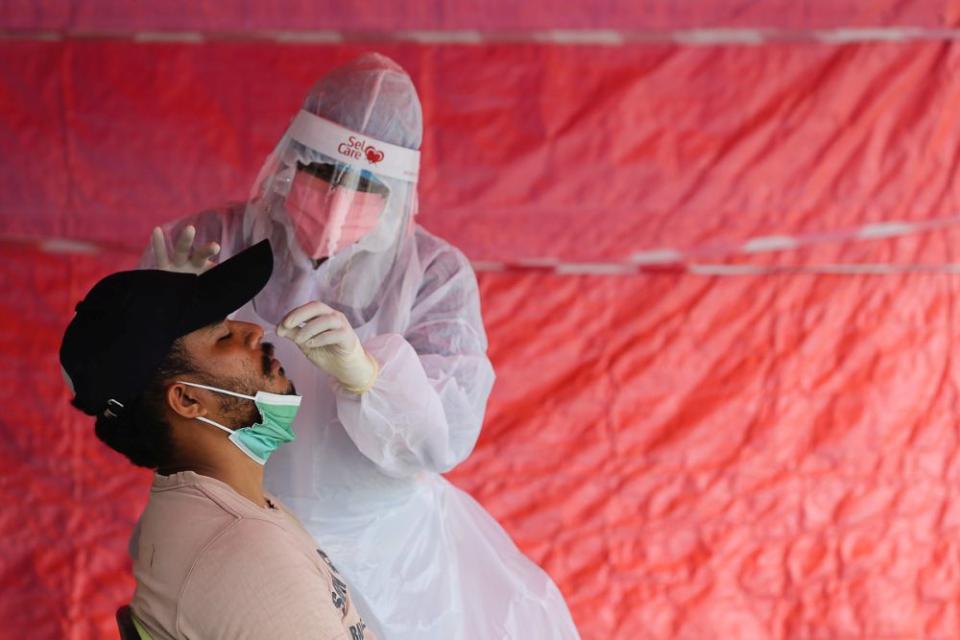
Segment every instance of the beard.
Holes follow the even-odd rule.
[[[226,426],[234,429],[238,429],[250,426],[261,420],[261,416],[254,402],[246,399],[230,396],[223,394],[218,394],[217,401]],[[238,379],[222,378],[216,382],[220,388],[235,390],[246,395],[255,396],[258,390],[244,386],[244,381]]]
[[[278,374],[272,372],[273,344],[264,342],[261,346],[261,357],[260,361],[262,378],[252,374],[245,376],[225,376],[199,370],[195,371],[202,379],[201,383],[207,385],[253,397],[266,386],[263,382],[276,380]],[[215,396],[225,425],[232,429],[238,429],[250,426],[262,420],[260,413],[254,402],[248,399],[236,397],[218,392]],[[286,389],[280,393],[284,395],[296,395],[296,390],[293,382],[288,380]],[[281,367],[278,373],[285,377],[285,370]]]

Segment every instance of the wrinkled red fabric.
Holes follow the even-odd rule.
[[[452,46],[391,45],[380,48],[409,70],[427,105],[419,222],[453,242],[476,261],[546,257],[578,261],[626,259],[641,250],[737,243],[751,236],[815,232],[886,220],[919,220],[952,215],[960,208],[960,187],[951,170],[960,141],[952,116],[960,89],[960,47],[954,42],[835,45],[810,44],[710,47],[632,45],[623,47],[526,45]],[[122,244],[139,251],[152,226],[197,210],[246,197],[257,172],[316,76],[365,49],[359,46],[316,47],[249,42],[171,44],[70,40],[63,42],[2,41],[0,169],[0,233],[75,237]],[[239,83],[230,71],[243,59],[248,82]],[[269,99],[250,93],[250,86],[269,87]]]
[[[19,29],[124,30],[188,30],[245,31],[255,26],[261,29],[372,31],[454,29],[458,30],[513,31],[524,29],[621,29],[644,30],[686,29],[708,27],[809,29],[813,28],[897,26],[936,28],[956,27],[960,13],[960,7],[955,1],[877,0],[770,0],[759,1],[701,0],[680,3],[673,0],[641,0],[573,3],[557,0],[518,3],[507,0],[486,0],[482,5],[445,0],[417,0],[400,4],[386,0],[364,0],[350,4],[349,10],[334,0],[284,0],[266,4],[237,0],[167,0],[161,3],[137,3],[124,0],[8,0],[0,6],[0,23]]]
[[[482,271],[482,302],[498,379],[477,450],[449,477],[480,500],[561,588],[584,638],[953,638],[960,627],[958,400],[954,304],[960,281],[946,274],[709,277],[674,273],[620,277]],[[956,215],[960,47],[948,41],[902,44],[717,46],[394,45],[379,47],[410,70],[423,98],[425,119],[420,222],[479,260],[619,260],[648,249],[736,245],[758,235],[813,233],[890,220],[922,221]],[[133,593],[125,542],[145,499],[150,476],[96,442],[89,420],[70,408],[55,354],[74,305],[99,276],[134,265],[151,226],[229,199],[241,199],[313,78],[363,48],[220,41],[203,44],[152,44],[92,39],[55,42],[0,40],[0,354],[0,467],[0,588],[0,637],[101,638],[115,634],[113,612]],[[837,243],[730,260],[739,265],[799,265],[858,262],[936,265],[957,260],[960,232],[951,228],[901,238]],[[54,253],[12,237],[89,239],[103,244],[101,254]]]

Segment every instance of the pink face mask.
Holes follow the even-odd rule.
[[[385,207],[385,198],[381,194],[355,191],[344,187],[336,188],[326,181],[302,171],[297,170],[286,203],[286,209],[293,225],[296,237],[301,247],[310,258],[317,259],[327,257],[358,241],[375,228]]]

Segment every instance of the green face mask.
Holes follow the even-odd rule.
[[[255,397],[200,384],[179,381],[183,384],[253,401],[259,410],[262,421],[249,426],[232,430],[214,421],[204,417],[197,417],[196,419],[218,428],[230,434],[229,440],[252,459],[263,466],[271,454],[282,444],[293,441],[295,437],[292,426],[303,397],[296,395],[287,395],[258,391]]]

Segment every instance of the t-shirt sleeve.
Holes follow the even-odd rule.
[[[330,593],[336,593],[330,573],[293,544],[282,528],[264,521],[242,519],[233,524],[207,545],[195,561],[178,599],[177,637],[213,639],[246,639],[304,638],[329,640],[353,637],[341,610],[334,603]]]

